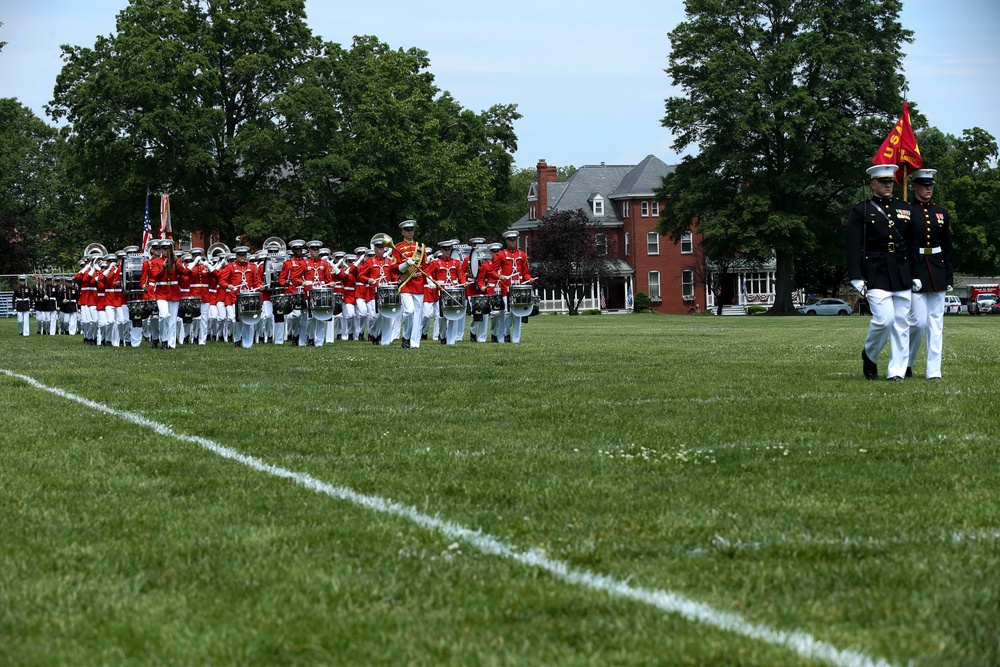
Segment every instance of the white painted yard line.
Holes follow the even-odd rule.
[[[565,562],[552,559],[535,552],[518,551],[493,536],[469,529],[456,523],[420,512],[414,507],[385,498],[360,493],[346,487],[332,485],[305,474],[274,466],[208,439],[176,432],[168,426],[148,419],[136,413],[119,410],[42,383],[30,377],[5,369],[0,369],[3,374],[20,380],[36,388],[103,413],[152,430],[158,434],[181,441],[196,444],[224,458],[238,462],[252,469],[292,481],[310,490],[372,510],[401,518],[450,538],[464,541],[484,554],[495,555],[545,571],[561,580],[610,595],[646,603],[668,613],[679,615],[688,620],[788,649],[805,658],[822,660],[838,667],[892,667],[890,663],[856,650],[839,648],[804,632],[779,630],[745,620],[738,614],[726,612],[666,590],[646,588],[632,585],[627,581],[578,569]]]

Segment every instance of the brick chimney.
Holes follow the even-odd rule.
[[[538,189],[537,190],[538,201],[537,206],[537,217],[540,218],[546,215],[548,206],[547,189],[547,184],[557,182],[557,168],[554,166],[549,166],[544,159],[540,159],[536,165]]]

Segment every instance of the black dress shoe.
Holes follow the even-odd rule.
[[[907,378],[912,378],[913,376],[912,371],[912,367],[907,367],[905,374],[906,379]]]
[[[863,372],[866,379],[871,380],[878,380],[878,375],[877,364],[868,358],[864,350],[863,349],[861,355],[863,363]]]
[[[905,381],[903,377],[896,376],[894,377],[889,377],[888,376],[887,381],[894,382],[901,382]]]

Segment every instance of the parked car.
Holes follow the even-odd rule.
[[[849,315],[852,310],[852,305],[848,302],[841,299],[833,298],[821,298],[798,308],[799,312],[808,315]]]
[[[963,312],[967,312],[967,307],[963,304],[958,296],[951,295],[945,297],[945,314],[958,314]]]
[[[976,304],[977,312],[983,314],[989,314],[993,311],[993,307],[997,304],[998,300],[997,295],[989,293],[977,295]]]

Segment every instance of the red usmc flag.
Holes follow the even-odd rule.
[[[895,173],[895,178],[898,184],[902,185],[907,174],[922,167],[922,159],[912,126],[907,102],[903,101],[903,114],[872,159],[872,164],[895,164],[901,168]]]

